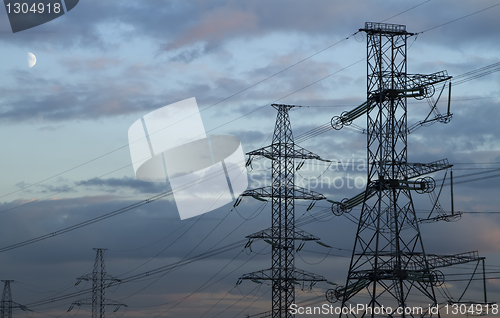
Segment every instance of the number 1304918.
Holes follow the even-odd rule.
[[[41,3],[35,3],[31,4],[25,3],[7,3],[6,5],[7,13],[21,14],[34,13],[40,14],[45,13],[53,13],[57,14],[61,12],[61,3],[51,3],[47,4]]]
[[[464,315],[486,315],[490,314],[497,315],[499,312],[498,304],[447,304],[440,310],[444,310],[446,314],[459,315],[457,314]]]

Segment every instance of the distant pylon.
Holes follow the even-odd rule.
[[[263,280],[271,281],[272,287],[272,318],[293,317],[289,310],[291,305],[295,303],[295,285],[300,281],[308,281],[312,282],[327,281],[322,276],[296,269],[294,261],[295,251],[295,240],[306,241],[318,240],[318,238],[304,231],[295,228],[295,207],[294,203],[296,199],[311,200],[312,201],[327,199],[321,194],[296,186],[294,180],[294,174],[296,169],[294,160],[299,159],[303,160],[310,159],[322,160],[319,156],[305,149],[294,144],[292,130],[288,111],[295,106],[272,104],[278,111],[272,144],[248,153],[249,157],[247,164],[248,166],[254,157],[265,157],[272,160],[272,186],[264,187],[246,191],[240,196],[251,196],[260,200],[271,198],[272,204],[272,227],[248,236],[250,240],[260,238],[272,244],[272,268],[243,275],[240,279],[249,279],[255,282]],[[299,163],[299,168],[304,162]]]
[[[1,305],[1,318],[12,318],[12,310],[13,304],[12,300],[10,283],[14,281],[12,280],[2,280],[3,283],[4,281],[4,288],[2,296]]]
[[[12,309],[14,308],[18,308],[24,311],[28,310],[26,306],[17,303],[12,301],[11,289],[10,284],[14,280],[2,280],[3,283],[4,281],[4,288],[2,296],[1,305],[1,318],[12,318]]]
[[[105,268],[104,257],[103,251],[107,249],[98,248],[94,248],[96,255],[93,272],[91,276],[89,275],[79,277],[75,285],[78,285],[82,281],[87,281],[92,280],[92,299],[84,299],[79,301],[73,302],[67,312],[71,311],[74,306],[88,305],[92,305],[92,318],[105,318],[105,306],[111,305],[116,306],[115,312],[122,306],[127,307],[125,304],[112,301],[106,302],[105,291],[108,286],[114,282],[120,282],[119,279],[107,275]]]

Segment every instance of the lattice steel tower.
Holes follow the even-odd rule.
[[[12,301],[11,288],[10,283],[14,281],[12,280],[2,280],[3,283],[4,281],[4,287],[1,301],[0,316],[2,318],[12,318],[12,312],[13,308],[18,308],[24,311],[28,310],[26,306],[17,303]]]
[[[434,190],[436,184],[432,178],[419,176],[451,167],[446,159],[427,164],[412,164],[407,162],[407,137],[412,128],[407,126],[407,97],[421,99],[434,95],[434,84],[451,79],[444,71],[429,75],[407,74],[407,39],[415,34],[407,32],[405,25],[399,25],[367,22],[363,30],[367,35],[367,102],[354,110],[332,119],[332,128],[339,129],[361,115],[367,113],[367,150],[368,168],[367,185],[363,202],[346,284],[326,294],[329,300],[341,299],[343,307],[351,304],[354,296],[362,291],[369,300],[360,298],[359,304],[366,304],[369,310],[358,312],[359,316],[378,316],[375,309],[390,306],[393,312],[382,312],[383,316],[412,316],[412,314],[395,312],[398,307],[422,306],[423,311],[419,316],[431,315],[426,308],[437,305],[435,286],[442,283],[442,273],[434,270],[439,260],[450,261],[445,266],[459,263],[450,256],[429,256],[425,253],[411,192],[426,193]],[[434,104],[435,117],[418,123],[415,127],[434,122],[449,122],[452,114],[440,115]],[[466,254],[463,262],[471,261],[477,255]]]
[[[106,301],[105,290],[114,282],[120,282],[119,279],[107,275],[105,267],[104,256],[104,251],[107,249],[97,248],[93,248],[96,252],[96,256],[93,271],[91,275],[82,276],[77,279],[76,286],[82,281],[92,281],[92,298],[73,302],[67,312],[71,311],[74,306],[88,305],[92,305],[92,318],[105,318],[105,307],[109,305],[116,306],[115,312],[122,306],[127,307],[127,305],[112,301]]]
[[[1,305],[1,318],[12,318],[12,311],[13,305],[11,291],[10,283],[14,281],[10,280],[2,280],[3,283],[4,281],[4,288],[2,296]]]
[[[272,160],[272,185],[246,191],[240,196],[250,196],[260,199],[271,198],[272,204],[272,227],[248,236],[249,240],[258,239],[263,239],[272,244],[272,268],[244,275],[239,279],[248,279],[256,281],[265,280],[272,281],[272,318],[293,317],[288,310],[295,301],[295,292],[294,285],[300,281],[326,281],[323,277],[295,268],[294,258],[295,254],[295,240],[303,241],[318,240],[315,236],[295,228],[295,208],[294,203],[296,199],[311,200],[327,199],[322,195],[295,185],[295,159],[313,159],[322,160],[319,156],[294,144],[292,130],[289,115],[289,110],[296,106],[290,105],[272,104],[278,111],[272,143],[273,144],[248,153],[249,157],[247,164],[248,166],[254,157],[265,157]]]

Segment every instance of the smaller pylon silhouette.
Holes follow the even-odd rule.
[[[270,268],[246,274],[240,277],[238,284],[243,280],[251,280],[255,282],[271,281],[272,287],[272,318],[291,318],[295,316],[289,311],[290,306],[295,303],[295,285],[301,282],[310,282],[312,287],[316,282],[327,281],[323,276],[301,270],[295,267],[295,253],[302,248],[306,241],[319,241],[317,237],[295,227],[295,200],[312,200],[310,208],[318,201],[327,198],[321,194],[295,185],[295,171],[300,169],[306,159],[313,159],[327,161],[315,154],[295,144],[288,110],[298,106],[293,105],[271,104],[278,112],[271,145],[246,153],[250,156],[246,165],[250,165],[254,157],[265,157],[272,160],[272,185],[244,191],[241,196],[250,196],[259,200],[271,199],[272,207],[272,223],[271,227],[248,236],[249,240],[248,247],[254,239],[262,239],[272,245],[272,263]],[[302,241],[299,246],[295,248],[295,241]],[[296,169],[295,159],[301,160]]]
[[[12,318],[12,309],[14,308],[18,308],[24,311],[28,310],[26,306],[17,303],[12,301],[11,289],[10,284],[14,280],[2,280],[3,283],[4,281],[4,288],[1,301],[1,318]]]
[[[92,318],[105,318],[105,306],[116,306],[115,312],[121,307],[127,307],[126,304],[110,301],[106,302],[105,293],[106,288],[115,282],[120,282],[119,279],[107,275],[105,268],[104,257],[104,251],[107,249],[97,248],[93,248],[96,252],[96,257],[92,274],[79,277],[75,285],[79,284],[83,281],[92,281],[92,299],[85,299],[73,302],[67,312],[71,311],[74,306],[88,305],[92,305]]]

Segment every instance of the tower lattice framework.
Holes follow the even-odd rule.
[[[116,312],[121,306],[128,307],[124,304],[112,301],[106,301],[106,288],[114,282],[120,282],[119,279],[107,275],[105,267],[104,256],[105,249],[99,248],[94,248],[96,255],[92,274],[90,275],[79,277],[76,284],[77,285],[82,281],[92,281],[92,295],[91,299],[86,299],[74,302],[68,310],[68,313],[75,306],[88,305],[92,305],[92,318],[105,318],[105,307],[109,305],[117,306],[115,310]]]
[[[407,162],[407,97],[423,97],[429,93],[425,82],[437,82],[450,78],[440,74],[420,77],[407,75],[407,39],[414,34],[407,32],[404,25],[373,23],[366,23],[364,30],[367,35],[367,150],[368,168],[367,187],[358,226],[346,284],[343,288],[336,290],[337,298],[342,299],[342,306],[348,306],[352,297],[364,289],[369,299],[358,302],[366,304],[371,310],[357,312],[359,316],[376,316],[376,307],[391,306],[393,312],[381,313],[386,316],[412,316],[407,313],[395,313],[396,308],[401,307],[423,306],[422,316],[429,315],[428,306],[436,306],[435,286],[441,278],[430,267],[425,253],[411,192],[415,190],[425,192],[432,189],[431,179],[420,179],[412,181],[414,171]]]
[[[11,282],[15,282],[12,280],[2,280],[3,283],[4,281],[4,287],[2,295],[1,303],[0,308],[0,317],[3,318],[12,318],[12,314],[13,308],[17,308],[22,310],[24,311],[28,311],[29,309],[25,306],[12,301],[11,286]]]
[[[295,106],[291,105],[273,104],[272,106],[278,111],[272,143],[273,144],[248,153],[249,157],[248,164],[256,157],[265,157],[272,160],[272,185],[245,191],[241,196],[250,196],[261,199],[270,198],[272,203],[272,227],[246,237],[250,239],[263,239],[272,244],[272,266],[268,269],[243,275],[240,279],[249,279],[255,281],[267,280],[272,282],[272,311],[270,315],[274,318],[293,317],[289,310],[290,306],[295,303],[295,284],[306,281],[311,282],[326,281],[322,276],[297,269],[294,262],[296,240],[305,241],[319,240],[318,238],[295,227],[295,200],[299,199],[308,200],[321,200],[326,198],[320,194],[295,185],[295,159],[313,159],[322,160],[319,156],[294,144],[292,129],[289,116],[289,110]]]
[[[1,305],[1,318],[12,318],[12,309],[13,305],[11,291],[10,282],[11,284],[12,280],[2,280],[3,283],[4,281],[4,288],[2,296]]]
[[[337,215],[348,212],[355,206],[362,204],[355,241],[350,263],[346,284],[326,291],[326,299],[333,303],[340,300],[343,310],[341,315],[403,317],[417,317],[440,316],[435,290],[444,283],[444,274],[438,269],[455,265],[484,261],[477,251],[448,255],[426,254],[419,226],[421,222],[449,221],[460,219],[461,213],[455,213],[453,207],[453,186],[451,190],[451,214],[447,214],[441,207],[436,198],[432,209],[427,218],[417,219],[411,193],[433,193],[436,181],[430,176],[423,176],[453,167],[446,159],[425,163],[408,163],[407,158],[407,136],[420,127],[437,123],[448,123],[453,116],[450,112],[451,78],[445,70],[427,75],[407,73],[407,39],[415,34],[406,31],[406,26],[401,25],[367,22],[363,30],[367,35],[367,101],[351,111],[347,111],[331,119],[332,128],[339,130],[365,114],[367,115],[367,148],[368,170],[366,191],[350,199],[345,199],[340,202],[332,201],[332,212]],[[428,99],[431,110],[426,118],[408,127],[407,122],[407,98]],[[437,108],[438,101],[449,80],[448,112],[442,115]],[[435,102],[433,98],[435,91],[434,84],[444,84]],[[486,297],[486,288],[484,283],[484,302],[474,304],[491,306]],[[449,295],[447,303],[461,303],[462,295],[457,302]],[[432,217],[434,211],[439,215]],[[354,304],[355,311],[350,310]]]

